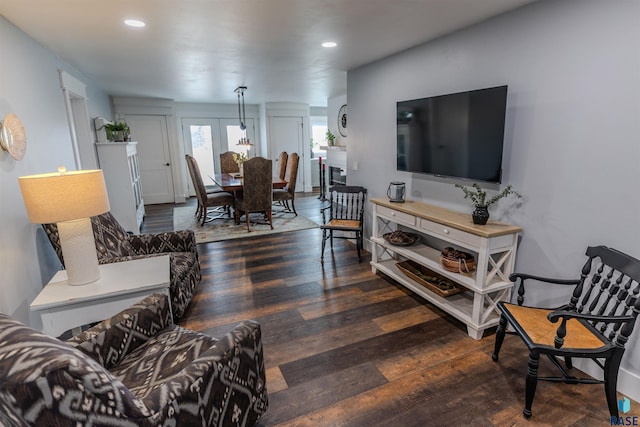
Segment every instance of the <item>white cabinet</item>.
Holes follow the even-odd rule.
[[[139,165],[137,153],[137,142],[109,142],[105,143],[96,143],[100,167],[104,174],[112,213],[123,227],[128,231],[138,234],[145,214]]]
[[[461,321],[467,325],[468,334],[475,339],[480,339],[485,329],[497,325],[499,318],[496,308],[497,301],[509,300],[513,283],[509,280],[515,261],[518,234],[523,230],[519,227],[494,221],[482,226],[473,224],[471,216],[436,206],[408,200],[404,203],[392,203],[385,199],[373,198],[372,263],[373,272],[380,271]],[[395,263],[408,259],[414,261],[466,288],[465,292],[443,298],[404,275]],[[442,248],[447,246],[472,253],[476,260],[476,270],[471,273],[455,273],[444,269],[439,261]],[[422,234],[421,242],[406,247],[390,245],[382,236],[399,228]]]

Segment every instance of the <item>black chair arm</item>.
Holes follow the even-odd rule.
[[[613,324],[624,323],[635,320],[633,316],[614,316],[594,315],[578,313],[574,311],[557,310],[552,312],[547,315],[548,320],[555,324],[561,317],[565,321],[573,318],[578,319],[596,322],[611,323]]]
[[[325,224],[327,223],[326,216],[326,210],[331,208],[332,206],[332,202],[330,201],[327,202],[329,203],[325,202],[325,205],[321,207],[320,211],[322,215],[322,223]]]
[[[613,316],[594,315],[578,313],[574,311],[557,310],[552,312],[547,315],[548,320],[555,323],[562,317],[562,321],[556,332],[556,335],[554,339],[554,345],[556,349],[560,349],[564,343],[564,339],[567,333],[566,324],[569,319],[578,319],[596,322],[609,323],[615,324],[624,323],[635,320],[634,316],[619,316],[611,317]]]
[[[534,281],[560,285],[571,285],[575,286],[580,282],[579,279],[561,279],[549,278],[527,274],[521,273],[513,273],[509,275],[509,279],[513,282],[519,282],[518,289],[517,294],[518,292],[517,302],[521,307],[524,301],[525,289],[525,281],[529,279]]]
[[[579,283],[579,279],[561,279],[549,278],[527,274],[521,273],[512,273],[509,277],[510,280],[515,282],[517,279],[521,279],[523,281],[529,279],[537,281],[549,283],[553,284],[566,285],[576,285]]]

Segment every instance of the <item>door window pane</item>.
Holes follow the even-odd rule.
[[[212,127],[209,125],[191,125],[190,128],[191,139],[193,155],[197,162],[204,182],[207,182],[207,178],[214,176],[215,172],[213,157],[213,148]]]

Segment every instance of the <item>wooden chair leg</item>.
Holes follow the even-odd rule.
[[[321,262],[323,261],[324,257],[324,253],[326,244],[327,236],[327,230],[325,229],[323,229],[322,242],[321,258]]]
[[[357,252],[358,262],[361,262],[361,255],[362,241],[362,237],[359,231],[356,234],[356,240]]]
[[[608,407],[611,417],[616,417],[617,420],[619,416],[617,402],[617,380],[619,367],[622,355],[614,354],[611,358],[606,360],[604,370],[604,383],[605,391]]]
[[[291,199],[291,203],[292,209],[295,215],[296,217],[297,215],[297,213],[295,207],[294,199]]]
[[[201,226],[204,226],[207,216],[207,207],[203,207],[201,214]]]
[[[537,385],[537,374],[539,363],[539,354],[530,351],[528,366],[528,371],[526,379],[525,406],[523,414],[527,419],[531,418],[532,414],[531,408],[532,404],[534,398]]]
[[[268,218],[270,226],[270,227],[273,231],[272,216],[272,210],[268,210],[267,213]]]
[[[507,318],[503,315],[501,315],[498,326],[496,332],[496,338],[494,347],[494,351],[492,355],[492,361],[497,362],[499,358],[499,353],[504,340],[507,324]]]

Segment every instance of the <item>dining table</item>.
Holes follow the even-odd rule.
[[[215,183],[225,191],[230,192],[242,191],[244,185],[242,177],[237,174],[226,174],[216,174],[210,177]],[[278,177],[272,177],[272,184],[274,189],[281,189],[285,187],[288,182]]]

